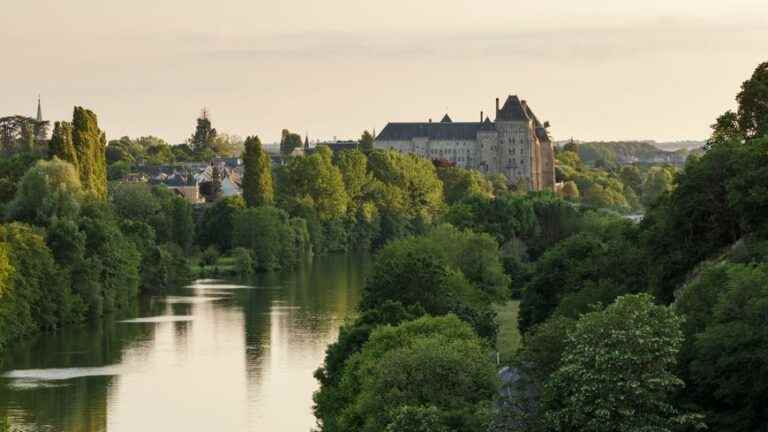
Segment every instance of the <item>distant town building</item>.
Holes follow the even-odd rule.
[[[312,148],[306,146],[305,154],[310,154],[314,153],[318,147],[322,146],[326,146],[334,153],[341,151],[350,150],[354,150],[358,148],[358,141],[352,140],[338,140],[334,141],[317,142]]]
[[[201,196],[199,188],[199,183],[193,174],[189,173],[187,174],[175,173],[168,175],[163,173],[151,179],[150,180],[150,184],[162,185],[176,193],[192,204],[196,204],[204,202],[204,200]]]
[[[480,113],[480,122],[453,122],[447,113],[439,123],[430,121],[425,123],[389,123],[375,139],[374,147],[380,149],[393,149],[431,159],[450,161],[463,168],[474,169],[487,174],[499,173],[505,175],[510,183],[518,185],[522,183],[531,190],[553,189],[555,181],[554,170],[554,153],[552,143],[547,131],[549,124],[540,122],[526,102],[513,95],[508,97],[502,108],[498,107],[500,100],[496,98],[496,113],[494,122]]]

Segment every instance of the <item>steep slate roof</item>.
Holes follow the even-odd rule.
[[[535,115],[528,105],[526,101],[522,101],[522,105],[528,117],[532,119],[534,124],[535,131],[537,138],[541,141],[547,141],[550,139],[544,126]]]
[[[481,131],[496,131],[496,128],[493,122],[492,123],[488,117],[486,117],[482,124],[480,128]]]
[[[510,95],[497,114],[496,120],[509,121],[526,121],[530,118],[527,113],[525,108],[519,98],[515,95]]]
[[[487,117],[481,122],[453,122],[447,113],[439,123],[389,123],[375,139],[379,141],[409,141],[415,138],[427,138],[431,140],[476,140],[478,131],[496,131],[496,124]],[[510,95],[497,114],[496,121],[533,121],[536,135],[541,140],[548,140],[546,129],[536,117],[525,101],[521,101],[516,95]]]
[[[461,140],[476,140],[478,131],[483,124],[478,122],[443,122],[439,123],[390,123],[381,131],[376,140],[381,141],[408,141],[414,138],[428,138],[431,140],[448,140],[452,139]]]

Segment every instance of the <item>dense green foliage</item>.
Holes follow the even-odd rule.
[[[198,237],[197,242],[203,249],[213,245],[217,246],[221,250],[230,250],[233,246],[234,218],[238,210],[245,209],[245,203],[242,197],[236,196],[219,199],[205,209],[202,219],[198,227],[197,233]]]
[[[49,144],[49,155],[51,158],[56,157],[63,161],[69,162],[76,170],[78,166],[78,156],[73,141],[72,125],[67,122],[56,122],[54,128],[50,143]]]
[[[272,207],[265,206],[241,210],[236,213],[233,220],[233,245],[243,247],[252,252],[255,267],[261,270],[269,270],[292,267],[306,254],[309,243],[309,234],[303,219],[291,219],[285,211]]]
[[[396,327],[384,326],[375,330],[360,351],[349,358],[340,383],[340,391],[349,397],[340,412],[338,422],[332,430],[347,431],[370,431],[393,430],[396,424],[414,415],[411,410],[428,410],[435,426],[450,430],[485,431],[490,403],[496,389],[495,369],[487,356],[487,348],[467,324],[452,315],[438,318],[427,317],[403,323]]]
[[[448,225],[435,228],[423,236],[407,238],[391,242],[379,252],[359,306],[361,314],[356,321],[342,327],[338,342],[329,346],[324,366],[315,373],[321,384],[321,390],[315,394],[315,411],[324,431],[383,430],[396,421],[435,422],[437,426],[451,430],[481,430],[486,425],[488,405],[492,399],[495,380],[487,352],[477,338],[493,342],[496,334],[495,313],[490,304],[508,299],[509,279],[504,275],[497,242],[488,235],[462,231]],[[423,339],[390,342],[398,349],[387,353],[379,352],[377,336],[390,330],[376,328],[382,325],[400,325],[395,332],[418,328],[428,323],[438,333]],[[437,334],[449,330],[458,324],[470,340],[457,336],[442,340]],[[425,314],[436,316],[451,314],[451,318],[410,321]],[[389,400],[372,397],[383,392],[383,387],[394,387]],[[465,367],[472,368],[473,374],[461,373],[462,358]],[[429,411],[428,421],[414,412]],[[396,372],[400,368],[408,373]],[[414,414],[421,420],[410,418]]]
[[[243,153],[244,174],[242,181],[243,197],[247,206],[252,207],[263,205],[271,205],[274,200],[274,194],[272,182],[271,165],[270,157],[262,150],[261,143],[258,137],[253,137],[248,137],[245,141],[245,149]]]
[[[682,425],[695,421],[696,417],[679,412],[673,403],[674,392],[685,385],[673,372],[683,337],[680,327],[681,319],[667,307],[653,305],[653,298],[646,294],[622,296],[603,311],[582,314],[572,331],[568,333],[559,367],[548,380],[544,409],[554,430],[625,431],[651,430],[660,431],[671,431]]]
[[[516,364],[530,390],[517,393],[519,399],[533,399],[535,403],[510,402],[498,422],[514,430],[687,430],[701,421],[714,430],[753,431],[768,428],[766,377],[768,373],[768,337],[765,329],[768,249],[765,216],[768,212],[765,186],[768,182],[768,131],[760,127],[768,99],[766,65],[761,65],[739,94],[739,114],[727,113],[714,124],[715,130],[704,154],[691,156],[683,169],[676,173],[666,167],[624,167],[616,174],[626,190],[633,189],[649,209],[641,224],[629,224],[603,212],[576,212],[577,228],[554,245],[547,246],[527,269],[520,313],[520,328],[525,331],[523,347]],[[565,149],[558,157],[574,171],[584,170],[572,149]],[[641,292],[652,294],[656,303],[674,303],[673,309],[652,305],[647,295],[632,296]],[[494,225],[480,224],[478,229],[494,233]]]
[[[78,214],[80,203],[83,197],[83,191],[79,177],[72,165],[55,158],[50,161],[39,161],[25,173],[18,183],[14,199],[8,206],[7,211],[8,218],[44,226],[48,225],[53,220],[59,218],[72,218]]]
[[[99,129],[96,116],[92,111],[79,107],[75,107],[72,122],[72,142],[77,155],[76,167],[84,190],[93,193],[98,199],[105,199],[107,195],[107,173],[105,153],[106,141],[104,132]]]

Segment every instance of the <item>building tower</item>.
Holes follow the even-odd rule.
[[[41,100],[40,95],[38,95],[37,108],[34,127],[34,132],[35,140],[38,145],[44,145],[48,138],[48,122],[44,121],[42,113]]]

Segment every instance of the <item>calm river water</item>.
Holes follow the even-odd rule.
[[[326,346],[335,340],[340,325],[356,306],[369,262],[365,257],[331,256],[319,258],[290,274],[261,275],[250,285],[218,280],[201,280],[168,296],[144,299],[135,319],[103,321],[84,327],[66,329],[56,334],[42,335],[17,345],[8,353],[0,380],[0,418],[7,415],[12,425],[24,430],[75,432],[204,431],[309,431],[314,425],[311,396],[317,385],[312,373],[322,362]]]

